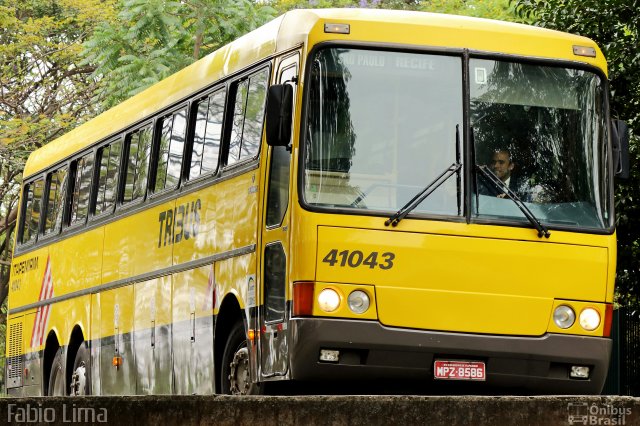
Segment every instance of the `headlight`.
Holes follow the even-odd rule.
[[[592,308],[585,308],[580,314],[580,324],[582,328],[588,331],[592,331],[598,328],[600,324],[600,315],[596,309]]]
[[[576,317],[574,311],[570,307],[565,305],[561,305],[555,309],[553,318],[555,323],[559,328],[566,329],[570,327],[574,324]]]
[[[352,291],[348,298],[348,303],[349,309],[353,312],[357,314],[361,314],[367,311],[370,305],[370,301],[369,297],[366,292],[360,290]]]
[[[320,309],[326,312],[332,312],[338,309],[340,302],[340,296],[335,290],[328,288],[321,290],[318,296],[318,302]]]

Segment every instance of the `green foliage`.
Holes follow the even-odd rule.
[[[469,16],[508,21],[514,21],[516,18],[513,7],[508,0],[430,0],[420,9],[426,11],[444,13]]]
[[[514,7],[510,5],[509,0],[279,0],[271,5],[280,13],[299,8],[329,8],[334,7],[338,8],[347,7],[373,8],[388,9],[411,10],[453,14],[511,21],[515,20]]]
[[[79,55],[82,43],[99,20],[108,19],[112,14],[114,0],[0,0],[0,252],[0,304],[4,301],[8,292],[9,269],[7,265],[11,258],[12,245],[21,176],[25,162],[30,152],[69,130],[96,113],[96,109],[91,101],[96,84],[92,76],[93,68],[81,64]],[[4,321],[6,314],[0,311],[0,322]]]
[[[640,0],[623,1],[615,0],[517,0],[514,5],[521,19],[534,21],[535,25],[571,32],[591,38],[599,44],[608,60],[611,91],[611,102],[612,116],[624,118],[631,127],[633,135],[630,144],[632,166],[640,161],[640,78]],[[640,301],[638,297],[640,290],[640,185],[640,170],[636,167],[632,167],[630,180],[623,182],[616,182],[616,194],[618,250],[617,293],[619,303],[626,305],[637,305]]]
[[[103,100],[103,107],[108,108],[137,93],[188,65],[196,60],[271,19],[275,16],[275,10],[268,6],[259,6],[248,0],[185,0],[181,1],[159,0],[121,0],[116,19],[101,23],[84,46],[85,63],[95,65],[95,77],[100,79],[101,90],[99,97]]]

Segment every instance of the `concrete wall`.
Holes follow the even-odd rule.
[[[640,425],[640,398],[624,397],[484,397],[456,396],[452,397],[414,396],[319,396],[243,397],[219,396],[132,396],[126,397],[42,398],[0,398],[0,423],[45,424],[101,423],[129,425],[261,425],[307,425],[387,425],[489,425],[493,426],[512,425],[562,425],[577,424],[600,425]]]

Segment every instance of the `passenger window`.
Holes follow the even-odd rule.
[[[237,88],[236,96],[227,164],[233,164],[240,160],[253,157],[257,154],[259,150],[264,118],[264,113],[268,80],[268,68],[261,71],[238,83]]]
[[[198,102],[190,170],[189,175],[189,179],[194,179],[202,175],[215,173],[217,171],[224,113],[226,90],[221,90]]]
[[[147,184],[152,137],[152,128],[148,126],[127,135],[128,155],[125,167],[125,181],[124,192],[122,200],[124,204],[139,200],[144,197]]]
[[[99,171],[97,192],[96,197],[95,214],[98,215],[113,209],[115,205],[115,198],[117,190],[117,181],[121,150],[121,141],[118,140],[100,149],[98,153]]]
[[[68,167],[65,166],[47,175],[47,180],[49,185],[46,208],[46,214],[44,228],[44,234],[47,235],[55,233],[59,231],[61,226],[64,213],[64,207],[66,196],[66,192],[68,171]]]
[[[186,129],[186,108],[166,117],[161,120],[161,136],[159,141],[158,158],[155,183],[154,188],[154,192],[159,192],[168,188],[175,188],[179,184],[182,161]]]
[[[23,198],[24,198],[24,213],[22,223],[22,233],[20,241],[24,243],[35,241],[38,231],[41,212],[41,202],[44,191],[44,179],[41,178],[25,186]]]
[[[70,219],[69,223],[72,225],[80,223],[84,223],[88,215],[90,194],[93,172],[93,152],[76,160],[74,164],[75,172],[71,204]]]

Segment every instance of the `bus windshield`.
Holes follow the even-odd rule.
[[[462,126],[462,61],[460,57],[399,52],[338,48],[329,48],[318,51],[312,62],[307,128],[307,140],[305,166],[304,199],[308,204],[327,207],[364,209],[385,212],[396,212],[456,160],[456,126]],[[446,215],[459,215],[456,178],[451,178],[442,184],[412,212]]]
[[[307,205],[328,209],[347,209],[385,216],[397,211],[446,169],[459,161],[456,152],[469,131],[475,165],[469,165],[467,173],[473,173],[471,192],[471,215],[473,219],[529,223],[519,207],[476,172],[476,166],[485,165],[515,193],[541,222],[548,226],[608,229],[611,225],[603,80],[589,71],[550,66],[480,59],[469,60],[469,106],[470,130],[464,127],[463,60],[460,56],[333,47],[318,50],[311,60],[305,136],[303,198]],[[464,181],[458,174],[451,176],[410,212],[414,216],[462,216],[460,194],[465,194]]]
[[[513,191],[531,210],[538,219],[552,226],[566,225],[593,228],[608,228],[610,224],[606,131],[602,80],[595,74],[582,70],[499,61],[472,59],[470,63],[470,99],[471,123],[477,164],[485,165]],[[527,220],[515,204],[503,198],[478,173],[476,180],[473,214],[481,217]]]

